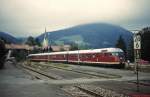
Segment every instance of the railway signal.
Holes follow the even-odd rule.
[[[138,50],[141,49],[141,36],[139,35],[134,35],[134,49]]]
[[[137,91],[139,91],[139,76],[138,71],[140,58],[141,53],[140,55],[141,51],[140,53],[141,47],[141,36],[139,34],[135,34],[134,37],[134,48],[135,62],[136,62],[135,67],[135,71],[137,75]]]
[[[134,47],[135,61],[136,61],[140,59],[140,55],[141,45],[141,36],[136,34],[134,36]]]

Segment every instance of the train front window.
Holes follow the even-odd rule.
[[[118,56],[118,53],[117,52],[113,52],[112,55],[114,56]]]
[[[123,52],[119,52],[119,56],[122,57],[124,57],[124,53]]]
[[[113,52],[112,55],[115,56],[123,57],[124,55],[124,53],[122,52]]]

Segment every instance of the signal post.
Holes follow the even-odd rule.
[[[137,90],[139,93],[139,63],[141,56],[141,36],[139,34],[135,34],[134,37],[134,52],[135,66],[134,71],[137,75]]]

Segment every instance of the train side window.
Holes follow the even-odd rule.
[[[117,52],[113,52],[112,55],[114,56],[118,56],[118,53]]]
[[[92,56],[94,59],[96,55],[94,54]]]
[[[82,55],[79,55],[79,58],[82,58]]]
[[[87,57],[90,58],[91,58],[91,54],[88,54]]]
[[[96,53],[95,56],[98,56],[96,57],[101,56],[104,54],[100,53]]]
[[[109,56],[112,56],[112,53],[109,53]]]
[[[105,54],[103,53],[98,54],[103,56]]]
[[[88,58],[88,54],[87,55],[86,53],[85,58]]]
[[[86,58],[86,54],[83,54],[83,58]]]
[[[102,54],[105,56],[107,56],[107,54],[105,53]]]
[[[110,56],[110,53],[105,54],[108,56]]]
[[[110,53],[104,53],[104,56],[110,56]]]
[[[86,54],[86,58],[88,58],[88,54]]]

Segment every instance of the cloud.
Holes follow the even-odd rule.
[[[44,32],[45,27],[47,27],[47,30],[50,31],[60,29],[67,27],[84,23],[97,22],[103,22],[112,23],[124,26],[124,27],[128,27],[128,25],[133,25],[136,27],[137,23],[142,25],[146,24],[150,24],[148,20],[150,16],[149,11],[149,7],[150,1],[148,0],[137,0],[139,1],[131,0],[0,0],[0,7],[1,5],[0,14],[0,30],[12,33],[16,36],[27,36],[31,35],[36,36]]]

